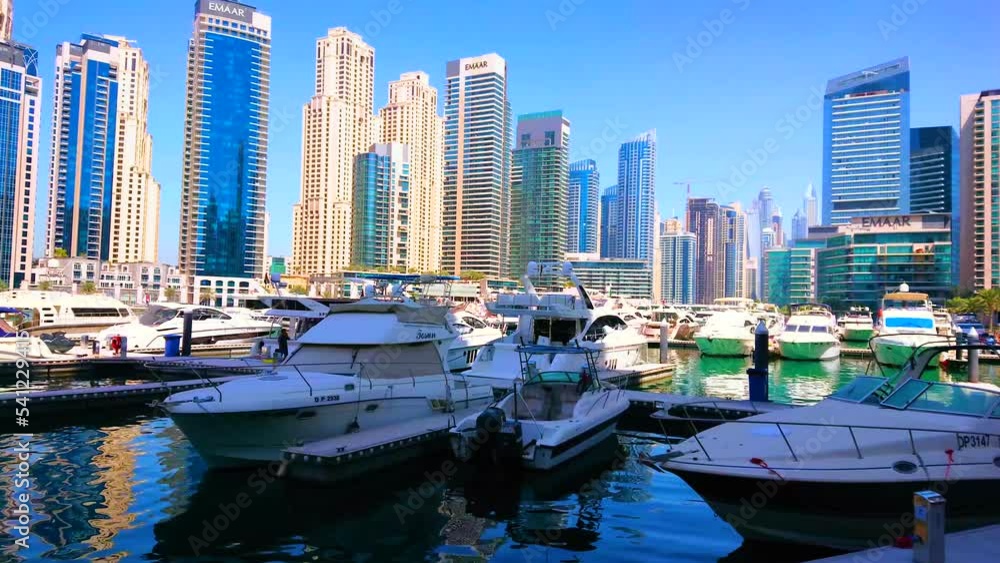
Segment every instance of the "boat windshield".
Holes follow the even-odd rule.
[[[847,402],[856,403],[877,404],[887,396],[892,387],[892,382],[886,378],[866,376],[859,376],[830,396],[831,399]]]
[[[564,383],[570,383],[575,384],[579,383],[581,376],[581,372],[563,371],[548,371],[534,374],[530,379],[525,382],[526,385],[531,384]]]
[[[901,385],[887,398],[881,404],[887,407],[902,410],[913,410],[980,417],[985,416],[998,407],[997,403],[1000,398],[1000,393],[984,389],[961,385],[938,383],[914,379],[910,379]]]
[[[934,328],[934,321],[932,318],[920,317],[887,317],[884,321],[885,326],[888,328],[897,328],[932,329]]]
[[[158,326],[166,322],[175,318],[181,314],[179,310],[153,305],[148,308],[139,319],[140,323],[146,326]]]

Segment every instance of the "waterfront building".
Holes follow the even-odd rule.
[[[409,146],[397,143],[373,144],[370,151],[357,155],[355,162],[352,214],[353,219],[351,263],[353,268],[408,270],[408,256],[411,248],[410,229],[411,194],[410,185],[411,164]]]
[[[359,154],[368,152],[373,142],[373,121],[375,57],[374,49],[365,43],[361,36],[342,27],[329,29],[326,36],[317,39],[315,93],[303,109],[302,182],[299,202],[293,206],[293,267],[296,274],[331,274],[348,267],[351,260],[356,158]]]
[[[402,73],[399,80],[389,83],[389,104],[380,110],[374,133],[380,143],[402,143],[408,145],[410,164],[409,198],[410,204],[409,217],[408,250],[405,262],[407,270],[419,272],[433,272],[441,269],[441,251],[443,187],[443,117],[437,114],[438,93],[436,88],[430,86],[428,73],[418,71]]]
[[[38,259],[31,269],[28,281],[35,288],[45,282],[52,290],[79,293],[84,283],[91,282],[97,291],[128,304],[144,304],[147,297],[152,301],[179,301],[188,295],[189,279],[177,266],[154,262],[139,262],[124,264],[115,264],[97,259],[82,257]],[[172,289],[173,297],[167,289]]]
[[[619,147],[617,194],[617,215],[618,235],[616,240],[608,241],[613,245],[606,254],[611,257],[643,260],[651,264],[653,260],[655,225],[655,179],[656,157],[656,131],[652,129],[623,144]]]
[[[57,126],[52,130],[49,187],[49,206],[46,248],[50,257],[60,248],[69,255],[102,259],[118,263],[156,261],[158,250],[160,187],[152,175],[152,138],[147,129],[149,84],[149,66],[139,49],[127,38],[84,34],[79,43],[63,42],[56,47],[53,121]]]
[[[1000,286],[1000,203],[1000,88],[962,96],[960,104],[960,206],[961,220],[960,247],[962,251],[959,278],[965,290],[976,291]]]
[[[738,203],[720,207],[719,229],[717,234],[719,251],[722,258],[722,268],[716,267],[717,276],[716,287],[722,289],[722,297],[747,297],[745,282],[746,254],[746,216],[742,211]]]
[[[0,40],[0,136],[0,146],[5,147],[0,156],[0,250],[0,282],[12,288],[20,287],[30,271],[34,240],[34,223],[38,168],[38,145],[41,109],[41,79],[38,72],[38,54],[33,48]]]
[[[807,186],[805,195],[803,199],[803,208],[807,227],[811,227],[820,223],[820,219],[818,213],[818,202],[813,184],[810,182]]]
[[[697,241],[694,233],[684,232],[681,222],[675,218],[666,222],[660,237],[661,286],[660,293],[661,301],[674,304],[695,304],[696,265]]]
[[[960,181],[959,152],[959,141],[957,132],[950,126],[911,128],[910,167],[911,197],[911,213],[949,213],[952,217],[952,253],[953,279],[958,280],[960,255],[959,187]]]
[[[260,278],[264,268],[263,236],[266,187],[270,77],[271,19],[251,6],[219,0],[198,0],[188,49],[186,106],[179,244],[179,266],[188,275],[236,278]]]
[[[569,169],[569,189],[566,252],[575,253],[599,253],[600,235],[600,177],[596,163],[592,158],[571,163]]]
[[[791,223],[792,235],[792,241],[806,238],[808,234],[808,220],[806,214],[801,210],[796,210],[795,214],[793,215]]]
[[[508,93],[506,60],[494,53],[476,57],[464,58],[448,62],[446,68],[444,158],[444,190],[442,246],[442,268],[457,275],[465,271],[478,271],[490,277],[505,277],[509,275],[511,174],[511,111]]]
[[[569,157],[570,123],[560,110],[521,115],[518,119],[511,185],[510,267],[512,276],[522,276],[529,261],[543,262],[562,261],[565,255],[569,192]]]
[[[829,80],[824,99],[823,161],[823,217],[825,222],[832,225],[847,224],[852,218],[904,214],[910,213],[910,155],[909,68],[908,59],[904,57]]]
[[[825,244],[817,250],[818,280],[817,288],[818,298],[836,309],[845,309],[850,306],[861,305],[876,309],[882,296],[905,282],[913,291],[927,293],[935,304],[942,305],[953,294],[951,226],[952,219],[949,213],[925,213],[905,215],[853,218],[849,224],[839,226],[837,232],[825,240]]]
[[[781,247],[769,249],[765,253],[765,284],[763,289],[764,301],[780,306],[787,306],[792,304],[812,302],[816,300],[816,246],[823,243],[799,241],[791,248]]]
[[[610,258],[619,246],[619,220],[618,205],[619,201],[617,184],[604,188],[601,196],[600,219],[600,247],[599,251],[602,258]]]
[[[652,268],[645,260],[613,258],[601,258],[595,254],[568,254],[566,259],[571,265],[575,274],[584,286],[595,292],[601,292],[613,297],[631,299],[650,299],[653,292],[653,281]]]
[[[710,198],[689,198],[687,202],[687,223],[691,232],[695,235],[697,245],[695,275],[695,302],[701,304],[711,304],[715,299],[723,296],[722,287],[718,280],[718,270],[723,267],[723,256],[719,247],[719,239],[718,234],[721,228],[721,212],[719,204]]]

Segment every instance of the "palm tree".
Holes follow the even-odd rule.
[[[167,287],[164,291],[164,295],[165,299],[169,302],[176,302],[178,295],[178,290],[173,287]]]
[[[86,281],[81,284],[80,289],[81,294],[90,295],[96,293],[97,289],[96,284],[92,281]]]
[[[478,271],[471,270],[462,272],[461,279],[469,281],[478,281],[483,279],[487,276],[483,273]]]
[[[215,296],[214,290],[206,287],[199,290],[199,303],[203,305],[207,305],[211,304]]]
[[[7,282],[3,280],[0,280],[0,291],[5,291],[9,289],[9,286]]]
[[[65,249],[61,248],[56,248],[53,253],[53,257],[56,258],[66,258],[68,257],[68,253]]]
[[[38,284],[38,289],[42,291],[48,291],[52,290],[53,286],[53,282],[49,281],[50,280],[46,280],[41,282]]]
[[[980,300],[983,308],[982,312],[989,314],[989,327],[990,333],[993,333],[997,314],[1000,310],[1000,288],[992,288],[987,290],[982,291],[977,294],[976,298]]]

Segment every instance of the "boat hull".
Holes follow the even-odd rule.
[[[873,346],[876,359],[881,364],[893,366],[903,366],[908,362],[919,345],[918,343],[894,342],[883,339],[875,341]],[[929,362],[928,367],[938,367],[940,360],[940,354],[935,354]]]
[[[833,341],[812,341],[798,342],[779,339],[778,343],[780,356],[784,359],[810,361],[822,361],[831,360],[839,358],[840,352],[839,342]]]
[[[615,432],[619,415],[596,425],[580,434],[560,444],[548,446],[535,446],[530,457],[522,460],[522,466],[528,469],[544,471],[551,470],[580,455],[607,439]]]
[[[754,343],[752,339],[724,337],[714,337],[697,335],[694,339],[701,354],[708,356],[723,357],[743,357],[752,355]]]
[[[852,328],[848,327],[843,329],[843,337],[845,341],[858,342],[867,342],[875,336],[876,332],[874,328]]]

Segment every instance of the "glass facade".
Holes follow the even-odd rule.
[[[697,243],[694,233],[668,233],[662,235],[660,239],[661,267],[661,298],[664,302],[674,304],[695,304],[696,259]]]
[[[746,240],[746,216],[739,208],[725,206],[721,208],[719,238],[723,261],[722,276],[720,280],[723,291],[723,297],[745,297],[745,262],[747,245]]]
[[[961,262],[959,280],[965,290],[974,291],[1000,287],[1000,88],[961,96],[960,109],[960,212]]]
[[[822,246],[822,241],[801,241],[793,248],[775,248],[765,251],[764,293],[765,301],[780,306],[787,306],[792,304],[812,302],[816,300],[816,246]]]
[[[846,224],[853,217],[905,214],[910,212],[910,182],[909,67],[907,58],[902,58],[831,80],[828,84],[824,101],[823,175],[823,216],[830,225]]]
[[[617,185],[613,185],[605,188],[602,192],[600,204],[600,256],[603,258],[610,258],[613,252],[618,246],[619,237],[618,214],[618,192]]]
[[[649,131],[628,142],[622,144],[619,150],[617,216],[618,214],[618,240],[609,240],[610,249],[606,256],[630,259],[640,259],[652,264],[655,232],[655,190],[656,138],[655,131]]]
[[[407,146],[398,144],[376,144],[370,152],[358,155],[355,160],[351,263],[352,267],[375,269],[404,268],[407,263],[410,203],[410,165]]]
[[[568,216],[566,251],[573,253],[598,253],[599,237],[600,178],[595,160],[588,159],[571,163],[569,169],[569,183]]]
[[[642,299],[650,299],[652,295],[652,270],[646,262],[641,260],[610,259],[570,261],[574,272],[584,286],[600,292],[608,291],[608,295],[614,297]]]
[[[705,198],[689,198],[687,204],[687,221],[688,229],[696,235],[697,245],[695,275],[696,304],[711,304],[716,298],[721,297],[721,285],[717,280],[719,270],[722,266],[723,257],[719,248],[719,235],[721,222],[721,209],[718,203],[711,199]]]
[[[270,52],[270,18],[255,12],[252,7],[234,3],[201,1],[197,8],[194,38],[190,41],[188,68],[188,99],[179,256],[181,268],[188,274],[233,277],[260,277],[264,264],[264,228]]]

